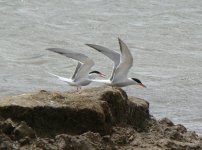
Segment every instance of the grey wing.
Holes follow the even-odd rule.
[[[58,48],[48,48],[45,50],[47,50],[60,54],[65,56],[79,61],[80,62],[84,63],[88,57],[87,56],[83,54],[70,51],[66,49]]]
[[[74,79],[75,82],[81,79],[88,79],[88,75],[92,66],[94,65],[94,63],[92,59],[87,59],[82,65],[78,71]]]
[[[77,66],[72,77],[73,81],[75,77],[78,72],[78,71],[80,68],[82,64],[79,62],[78,62]]]
[[[114,62],[113,71],[111,75],[110,79],[111,81],[114,75],[114,73],[116,69],[120,62],[120,54],[118,52],[114,51],[102,46],[98,45],[90,44],[85,44],[88,46],[92,48],[93,48],[99,52],[100,52],[109,58]]]
[[[128,73],[130,69],[133,65],[133,58],[131,53],[126,44],[120,39],[119,40],[118,38],[121,52],[121,58],[120,63],[115,71],[113,80],[115,81],[116,80],[120,80],[126,78],[127,78]]]

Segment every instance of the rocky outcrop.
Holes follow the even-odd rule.
[[[71,93],[68,92],[64,93],[54,93],[43,91],[37,93],[29,94],[25,94],[17,96],[9,97],[2,99],[0,105],[0,113],[2,117],[6,118],[10,118],[16,121],[24,121],[36,131],[38,135],[43,136],[54,136],[59,133],[81,134],[88,131],[99,132],[101,135],[110,134],[112,125],[119,124],[130,124],[137,128],[143,128],[144,121],[149,118],[148,105],[146,101],[135,98],[129,100],[126,94],[123,90],[119,89],[105,88],[95,88],[93,89],[88,89],[81,92],[77,92]]]
[[[175,125],[167,118],[157,121],[150,116],[149,111],[149,103],[144,100],[133,97],[128,97],[124,90],[118,88],[114,89],[110,87],[98,87],[84,90],[80,92],[63,92],[65,93],[41,91],[37,93],[25,94],[17,96],[5,97],[0,100],[0,149],[46,149],[75,150],[112,149],[116,150],[121,149],[153,149],[157,150],[164,149],[202,149],[202,141],[195,132],[191,132],[181,125]]]

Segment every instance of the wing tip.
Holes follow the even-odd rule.
[[[119,36],[118,38],[119,42],[121,40]]]
[[[122,44],[123,44],[122,40],[118,37],[119,47],[120,45],[120,50],[122,53]]]
[[[52,51],[52,52],[56,50],[56,48],[47,48],[44,50]]]
[[[61,50],[63,49],[57,48],[47,48],[44,50],[46,50],[56,53],[63,55],[66,53]]]
[[[84,43],[86,44],[84,45],[90,46],[93,44]]]
[[[88,47],[94,48],[94,44],[88,44],[88,43],[84,45],[88,46],[90,46]]]
[[[99,52],[100,52],[102,51],[97,48],[98,45],[92,44],[91,44],[84,44],[98,51]]]
[[[51,50],[53,48],[47,48],[44,50]]]

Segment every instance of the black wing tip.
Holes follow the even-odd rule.
[[[57,53],[62,55],[66,54],[64,52],[56,50],[59,48],[46,48],[48,49],[44,49],[55,53]]]
[[[45,50],[53,51],[57,48],[47,48]]]
[[[99,52],[101,52],[98,48],[94,47],[99,45],[91,44],[84,44],[98,51]]]
[[[120,45],[120,50],[122,53],[122,43],[123,43],[121,39],[118,37],[119,47]]]
[[[93,44],[87,44],[89,43],[85,44],[85,45],[90,47],[93,48]]]
[[[87,44],[89,43],[85,44],[86,45],[93,48],[93,44]]]
[[[122,42],[121,38],[119,37],[118,36],[118,41],[121,42]]]

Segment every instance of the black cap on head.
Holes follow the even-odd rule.
[[[98,71],[92,71],[88,74],[96,73],[97,74],[102,74]]]
[[[140,80],[135,78],[130,78],[132,79],[138,83],[142,83],[141,82]]]

